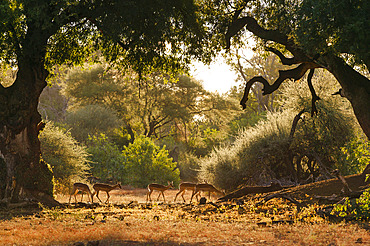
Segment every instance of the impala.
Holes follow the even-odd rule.
[[[154,190],[156,190],[160,192],[158,197],[157,200],[158,201],[161,194],[163,197],[165,203],[165,200],[164,191],[168,190],[169,188],[173,188],[173,181],[169,182],[168,180],[168,184],[167,186],[159,184],[153,183],[148,185],[147,201],[148,203],[148,200],[151,201],[151,195]]]
[[[122,189],[121,184],[119,183],[115,184],[117,185],[112,185],[100,183],[97,183],[93,185],[94,192],[92,196],[93,197],[96,193],[96,196],[100,202],[102,202],[100,198],[98,197],[99,191],[105,191],[107,195],[107,201],[106,199],[105,203],[108,203],[110,197],[109,192],[114,189],[118,189],[116,188]]]
[[[212,192],[214,193],[218,193],[224,195],[225,193],[220,191],[213,186],[213,185],[206,183],[202,184],[197,184],[195,188],[195,190],[192,195],[190,202],[191,203],[194,196],[194,195],[198,195],[197,194],[202,191],[205,192],[209,191],[208,192],[209,196],[209,200]]]
[[[176,195],[174,201],[175,202],[177,198],[178,195],[181,194],[182,194],[181,196],[183,199],[185,203],[186,201],[184,197],[185,191],[188,190],[192,191],[192,195],[195,191],[196,185],[197,184],[188,182],[184,182],[179,185],[179,191]],[[198,196],[200,196],[199,192],[196,197],[197,197],[197,201],[198,200]]]
[[[70,195],[69,202],[70,203],[72,195],[74,195],[75,199],[75,203],[77,203],[76,194],[80,191],[82,192],[81,201],[82,203],[83,197],[84,192],[85,192],[90,195],[89,197],[89,201],[90,203],[90,198],[91,196],[91,201],[92,203],[92,199],[93,195],[90,190],[88,185],[81,183],[74,183],[73,186],[73,190]]]

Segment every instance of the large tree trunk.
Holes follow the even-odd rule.
[[[37,110],[38,101],[41,93],[46,84],[45,80],[48,74],[44,67],[43,63],[33,59],[24,59],[24,61],[18,61],[18,69],[17,77],[13,85],[7,88],[0,86],[0,98],[1,102],[0,109],[0,167],[6,173],[1,173],[0,179],[1,185],[0,190],[1,200],[8,202],[18,202],[21,191],[29,198],[32,198],[48,206],[55,206],[59,204],[52,198],[53,194],[53,175],[49,166],[42,160],[38,135],[43,126],[41,122],[41,117]]]
[[[357,72],[351,67],[346,64],[339,58],[333,56],[329,56],[323,60],[328,63],[328,69],[336,78],[342,87],[342,91],[341,95],[349,100],[352,106],[355,115],[360,125],[368,139],[370,140],[370,80],[364,76]]]

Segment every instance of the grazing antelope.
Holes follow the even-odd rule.
[[[161,194],[163,197],[165,203],[165,200],[164,191],[168,190],[169,188],[173,188],[173,181],[169,182],[168,180],[168,185],[166,186],[159,184],[153,183],[148,185],[147,201],[148,203],[148,200],[151,201],[151,195],[154,190],[156,190],[160,192],[158,197],[157,200],[158,201]]]
[[[96,193],[96,196],[100,202],[102,202],[100,198],[98,197],[99,191],[105,191],[107,195],[107,201],[106,199],[105,203],[108,203],[110,197],[109,192],[114,189],[118,189],[116,188],[122,189],[121,184],[119,183],[115,184],[117,185],[112,185],[100,183],[97,183],[93,185],[94,192],[92,196],[93,197]]]
[[[174,201],[175,203],[177,198],[177,197],[179,194],[183,194],[181,196],[183,199],[185,203],[186,201],[184,197],[185,191],[188,190],[192,191],[192,195],[195,191],[196,185],[197,184],[188,182],[184,182],[179,185],[179,191],[176,195]],[[197,197],[197,201],[198,200],[198,196],[200,196],[199,192],[196,197]]]
[[[81,183],[74,183],[73,186],[73,190],[70,195],[69,202],[70,203],[72,195],[74,195],[75,199],[75,203],[77,203],[76,194],[80,191],[82,192],[81,201],[82,202],[84,192],[88,193],[89,197],[89,201],[90,203],[90,198],[91,196],[91,201],[92,203],[92,199],[93,195],[90,190],[88,185]]]
[[[225,193],[220,191],[213,186],[213,185],[206,183],[202,184],[197,184],[195,188],[195,190],[192,195],[190,202],[191,203],[194,196],[195,195],[202,191],[206,192],[208,191],[209,196],[209,200],[212,192],[214,193],[218,193],[224,195]]]

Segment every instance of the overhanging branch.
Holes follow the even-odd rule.
[[[311,93],[312,97],[311,117],[315,114],[319,113],[318,112],[315,103],[316,101],[320,100],[320,97],[318,97],[312,84],[312,78],[314,74],[314,70],[316,69],[310,69],[310,71],[307,78],[308,85]]]
[[[270,47],[266,47],[266,50],[271,52],[278,56],[283,65],[291,65],[300,63],[303,61],[298,61],[295,57],[289,58],[285,57],[280,51],[274,48]]]
[[[263,84],[263,88],[262,90],[264,95],[270,94],[279,88],[282,82],[283,82],[287,79],[291,79],[296,80],[300,79],[305,74],[307,70],[319,67],[317,64],[311,63],[302,63],[297,67],[293,69],[287,70],[280,70],[279,72],[279,76],[271,86],[266,79],[261,76],[258,76],[254,77],[247,82],[246,85],[243,97],[240,103],[245,110],[246,106],[246,102],[248,99],[249,92],[252,86],[255,82],[259,82]]]
[[[281,52],[275,53],[276,49],[270,50],[282,58],[283,65],[285,61],[288,63],[296,64],[304,62],[314,62],[313,60],[306,56],[304,52],[296,45],[292,39],[290,39],[284,34],[277,30],[268,30],[259,25],[257,21],[252,17],[248,16],[237,19],[241,12],[235,12],[235,15],[233,16],[233,20],[229,26],[227,31],[225,35],[226,43],[226,49],[229,49],[231,44],[231,38],[244,28],[244,27],[255,35],[267,41],[272,41],[284,45],[286,49],[292,53],[294,57],[292,59],[284,57]]]

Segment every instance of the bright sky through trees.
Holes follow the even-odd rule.
[[[198,62],[194,63],[191,69],[191,75],[196,79],[202,81],[205,89],[209,91],[215,92],[216,91],[222,94],[226,92],[233,86],[237,84],[236,80],[237,76],[235,72],[231,70],[229,66],[220,59],[212,63],[208,66],[202,63]]]
[[[236,82],[237,76],[237,72],[232,70],[229,65],[227,65],[224,58],[220,56],[215,59],[211,64],[207,66],[200,62],[193,62],[190,73],[196,79],[202,81],[205,89],[212,92],[225,93],[233,86],[238,85],[241,81]],[[249,46],[238,51],[239,54],[243,57],[250,59],[255,54]],[[250,45],[254,44],[253,40],[249,40]]]

